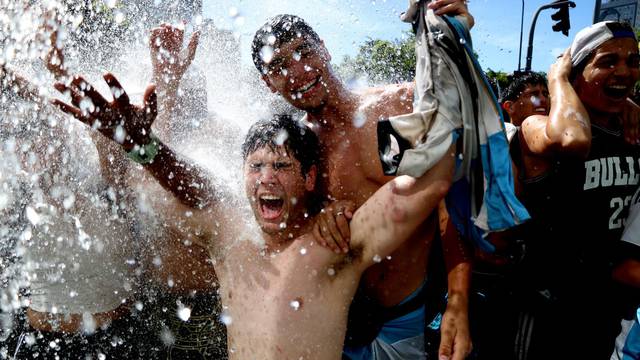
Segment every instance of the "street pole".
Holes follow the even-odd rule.
[[[520,37],[519,53],[518,62],[518,66],[517,70],[520,71],[521,69],[521,59],[522,51],[523,31],[523,24],[524,16],[525,4],[524,0],[522,0],[521,22]]]
[[[538,8],[533,18],[529,34],[529,40],[528,44],[526,64],[525,71],[531,71],[531,67],[533,47],[533,42],[535,27],[539,13],[543,10],[550,8],[555,8],[560,5],[568,4],[572,7],[576,6],[573,1],[561,1],[544,5]]]

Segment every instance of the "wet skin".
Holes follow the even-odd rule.
[[[548,116],[549,112],[550,104],[549,92],[547,86],[540,84],[528,84],[519,96],[515,101],[507,101],[503,104],[504,110],[508,113],[512,123],[517,126],[520,126],[524,120],[531,116],[536,115]],[[525,173],[523,178],[532,178],[542,174],[541,170],[546,171],[545,161],[536,157],[528,156],[524,150],[522,158],[524,164],[523,168]],[[514,173],[514,182],[516,193],[520,192],[522,185],[518,179],[520,169],[514,164],[511,165]],[[521,134],[516,135],[521,137]]]
[[[249,155],[244,164],[245,188],[257,222],[262,230],[263,246],[256,241],[245,241],[248,235],[244,224],[238,221],[242,216],[233,205],[220,203],[206,210],[202,219],[204,224],[214,222],[218,225],[207,234],[210,252],[216,255],[216,270],[220,280],[224,308],[223,321],[227,322],[230,358],[235,359],[257,358],[266,359],[340,359],[346,328],[347,312],[363,271],[374,262],[375,256],[384,257],[400,245],[418,225],[411,215],[423,213],[430,187],[443,185],[431,178],[416,184],[416,189],[424,189],[410,195],[396,195],[390,184],[381,189],[357,211],[351,224],[352,250],[349,254],[337,254],[317,244],[309,232],[315,221],[304,216],[307,197],[314,189],[316,171],[313,166],[304,176],[299,162],[282,148],[274,149],[262,148]],[[375,231],[380,225],[384,230]]]
[[[550,106],[549,99],[549,93],[548,89],[545,85],[537,84],[531,84],[526,86],[515,101],[506,101],[503,106],[508,113],[512,123],[517,126],[520,126],[525,119],[530,116],[535,114],[544,115],[548,115]]]
[[[634,85],[640,76],[640,57],[636,40],[629,38],[613,39],[606,42],[597,49],[582,72],[574,82],[574,87],[579,97],[590,112],[598,112],[612,114],[621,113],[627,97],[631,94]]]
[[[408,84],[369,89],[359,94],[349,92],[333,74],[329,64],[330,56],[322,43],[300,37],[280,46],[280,50],[274,58],[277,66],[269,66],[269,71],[263,78],[272,91],[280,93],[289,103],[307,112],[307,120],[313,124],[312,128],[319,137],[324,165],[321,176],[323,187],[331,198],[352,201],[358,206],[364,203],[375,191],[392,178],[383,174],[379,159],[377,145],[377,120],[412,111],[412,86]],[[436,230],[436,222],[432,219],[423,224],[418,231],[387,259],[368,268],[362,278],[369,294],[384,306],[392,306],[399,303],[421,285],[426,275],[428,253]],[[305,92],[297,91],[315,79],[322,79]]]
[[[570,56],[568,51],[553,64],[549,72],[549,88],[551,95],[551,104],[549,116],[532,115],[523,122],[520,136],[523,144],[523,156],[534,158],[535,166],[527,166],[527,177],[537,176],[548,171],[550,164],[549,156],[561,152],[565,154],[583,157],[587,155],[591,145],[591,123],[607,128],[617,127],[621,116],[627,104],[626,100],[633,90],[633,86],[640,77],[638,48],[635,40],[628,38],[609,39],[594,51],[582,72],[570,83],[568,78],[572,68]]]

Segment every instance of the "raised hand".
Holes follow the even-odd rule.
[[[80,76],[74,77],[70,84],[57,83],[53,86],[60,92],[70,94],[72,105],[56,99],[52,101],[54,105],[58,106],[61,110],[73,116],[79,120],[97,130],[105,136],[121,144],[126,151],[130,151],[136,147],[148,144],[151,140],[151,127],[157,115],[157,98],[154,85],[150,85],[145,92],[142,106],[131,104],[128,96],[113,74],[108,73],[103,76],[111,91],[114,101],[108,101],[90,84]]]
[[[434,10],[435,14],[440,15],[460,16],[464,16],[468,21],[470,30],[474,26],[475,22],[474,17],[470,13],[467,6],[468,2],[467,0],[434,0],[429,3],[428,6],[430,9]]]
[[[568,47],[556,60],[556,62],[551,65],[548,75],[548,80],[550,83],[554,81],[564,81],[568,82],[572,69],[572,65],[570,49]]]
[[[150,37],[150,48],[152,64],[153,68],[154,80],[159,87],[169,86],[177,87],[177,85],[190,65],[195,56],[200,33],[197,31],[193,33],[185,52],[181,52],[184,39],[184,29],[167,24],[164,24],[159,27],[152,29]]]

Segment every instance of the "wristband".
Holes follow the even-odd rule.
[[[152,134],[150,134],[150,142],[142,146],[136,145],[132,150],[127,153],[128,158],[139,164],[145,165],[146,164],[152,163],[154,159],[158,153],[160,145],[160,142],[158,138]]]

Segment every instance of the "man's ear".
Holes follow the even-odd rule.
[[[325,45],[324,40],[320,40],[320,42],[321,48],[324,53],[328,63],[329,62],[331,61],[331,55],[327,49]]]
[[[317,169],[316,165],[312,165],[309,170],[305,175],[305,189],[310,192],[315,190],[316,181],[317,175]]]
[[[271,82],[267,76],[263,74],[262,77],[263,80],[271,91],[274,93],[276,93],[278,92],[276,88],[271,84]]]
[[[502,105],[503,110],[507,112],[511,118],[512,112],[512,107],[514,103],[513,101],[507,100],[509,101],[505,101]]]

